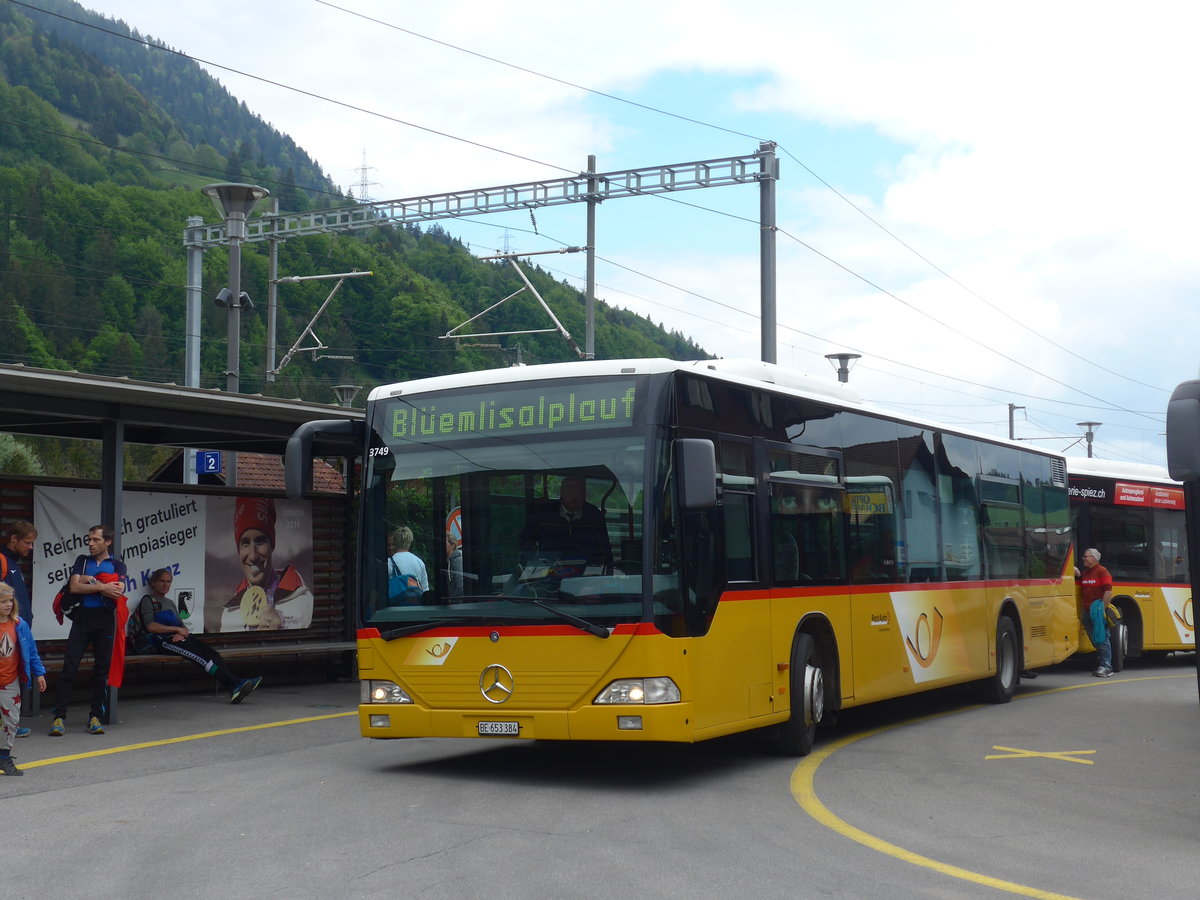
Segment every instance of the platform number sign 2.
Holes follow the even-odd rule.
[[[222,473],[222,453],[219,451],[197,451],[196,458],[196,468],[197,474],[202,475],[208,474],[213,475]]]

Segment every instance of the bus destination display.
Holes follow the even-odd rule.
[[[484,396],[477,393],[400,398],[388,403],[382,423],[391,439],[441,443],[468,438],[553,434],[632,425],[637,397],[634,382],[605,380],[594,383],[581,382],[490,392]]]

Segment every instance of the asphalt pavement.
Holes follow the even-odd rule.
[[[1070,661],[1023,682],[1010,705],[979,704],[967,688],[954,688],[846,712],[806,759],[780,759],[752,735],[695,745],[614,746],[499,740],[371,741],[357,732],[357,682],[290,683],[277,677],[238,706],[212,690],[122,698],[121,719],[100,736],[86,733],[84,704],[72,708],[65,737],[48,737],[49,711],[24,722],[35,730],[13,750],[26,776],[0,778],[0,794],[13,821],[16,853],[6,868],[14,885],[60,897],[263,896],[588,897],[625,893],[672,897],[968,897],[1151,898],[1191,890],[1196,855],[1194,824],[1200,798],[1192,768],[1200,735],[1200,703],[1193,654],[1132,664],[1112,679],[1095,679],[1083,660]],[[166,861],[167,874],[144,878],[135,858]]]

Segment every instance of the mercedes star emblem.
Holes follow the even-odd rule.
[[[502,665],[493,664],[488,666],[482,671],[479,682],[480,689],[484,698],[494,704],[500,704],[506,702],[512,695],[514,688],[514,679],[509,670]]]

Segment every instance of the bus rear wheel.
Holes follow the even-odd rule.
[[[787,755],[804,756],[811,752],[815,741],[816,733],[825,713],[825,692],[824,677],[815,641],[811,635],[801,632],[794,639],[790,664],[791,713],[789,720],[778,726],[777,739],[780,750]]]
[[[996,669],[994,674],[979,683],[985,700],[994,703],[1006,703],[1011,700],[1019,679],[1020,657],[1016,628],[1011,618],[1007,616],[1000,616],[997,623],[996,636]]]

